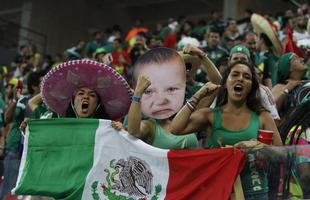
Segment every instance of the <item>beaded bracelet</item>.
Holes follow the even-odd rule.
[[[193,112],[196,108],[190,101],[186,101],[186,104],[189,109]]]
[[[141,97],[137,96],[132,96],[132,102],[138,102],[138,104],[141,100]]]

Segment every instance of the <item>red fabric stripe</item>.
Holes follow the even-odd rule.
[[[245,154],[236,149],[230,148],[225,148],[221,149],[199,150],[177,150],[168,152],[169,172],[169,177],[165,200],[205,200],[209,199],[216,200],[229,199],[235,179],[243,168],[245,160]]]

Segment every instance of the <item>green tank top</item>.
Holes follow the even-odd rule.
[[[248,125],[245,129],[238,131],[234,131],[226,129],[222,126],[222,115],[219,107],[216,107],[213,112],[213,124],[211,137],[206,140],[205,144],[205,148],[216,148],[220,147],[218,140],[224,145],[233,145],[239,142],[249,140],[257,137],[258,131],[260,127],[260,123],[259,116],[253,111]],[[268,184],[266,172],[257,164],[256,158],[259,153],[258,151],[247,151],[247,161],[245,166],[241,174],[241,180],[243,188],[245,194],[255,194],[264,193],[268,192]]]
[[[222,126],[222,115],[220,109],[221,108],[215,107],[213,113],[213,124],[211,137],[206,140],[204,147],[207,148],[219,148],[220,146],[218,141],[219,141],[224,145],[233,145],[241,141],[251,140],[249,139],[257,138],[258,131],[260,126],[260,123],[258,115],[256,113],[252,112],[251,118],[247,128],[243,129],[244,130],[235,131],[229,130],[223,127]]]
[[[196,136],[195,134],[191,134],[179,136],[171,134],[164,130],[156,120],[153,119],[149,121],[152,121],[155,127],[155,134],[153,140],[152,146],[164,149],[198,149],[199,147],[198,141]]]
[[[179,136],[171,134],[164,130],[156,120],[152,118],[142,115],[142,119],[151,121],[153,123],[155,130],[155,134],[153,139],[152,146],[159,148],[166,149],[175,149],[173,150],[182,149],[197,149],[199,148],[199,144],[197,138],[195,134],[191,134]],[[127,128],[128,128],[128,116],[127,114],[123,122],[123,126]]]

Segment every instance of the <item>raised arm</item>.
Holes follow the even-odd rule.
[[[210,118],[212,111],[211,109],[207,108],[205,108],[199,109],[195,111],[196,107],[199,103],[200,100],[207,95],[212,95],[212,93],[220,86],[214,84],[210,82],[207,82],[201,89],[195,93],[191,99],[187,102],[174,118],[172,122],[172,128],[171,132],[174,134],[179,135],[191,133],[196,132],[200,130],[210,124]]]
[[[197,55],[201,60],[202,66],[201,64],[201,69],[207,74],[209,81],[216,84],[220,84],[222,77],[220,73],[214,64],[201,49],[190,44],[188,44],[184,47],[183,52],[185,53],[193,55]]]
[[[276,103],[277,109],[280,111],[282,108],[284,102],[285,96],[297,86],[301,84],[301,81],[292,80],[288,80],[287,84],[286,85],[278,84],[273,87],[272,90],[271,90],[274,97],[274,99]]]
[[[152,127],[150,122],[146,121],[147,120],[142,121],[141,107],[140,100],[145,90],[151,83],[147,77],[143,76],[139,76],[136,87],[134,93],[133,99],[128,113],[128,132],[136,137],[148,142],[151,141],[148,139],[152,138],[152,133],[151,129]]]
[[[30,107],[31,111],[34,111],[43,101],[40,93],[36,95],[31,98],[28,102],[28,106]]]

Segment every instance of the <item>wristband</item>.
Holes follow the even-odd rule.
[[[186,101],[186,104],[189,109],[193,112],[196,108],[197,107],[190,102],[191,101]]]
[[[201,59],[207,56],[208,55],[204,52],[203,51],[202,55],[197,56]]]
[[[138,102],[138,104],[141,100],[141,97],[137,96],[132,96],[132,102]]]

